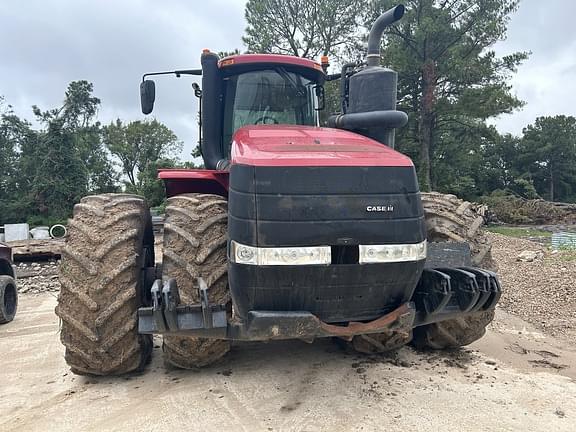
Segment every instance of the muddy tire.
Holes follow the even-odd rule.
[[[180,304],[192,304],[200,302],[196,278],[201,277],[207,282],[209,302],[230,305],[230,296],[227,275],[227,202],[221,196],[205,194],[184,194],[170,198],[167,205],[164,232],[162,276],[164,280],[172,278],[176,280],[180,295]],[[223,357],[230,349],[230,341],[224,340],[175,336],[165,336],[163,346],[165,358],[170,365],[180,368],[191,369],[210,365]]]
[[[4,324],[13,320],[17,310],[18,300],[18,295],[15,280],[11,276],[3,275],[0,278],[0,324]]]
[[[150,359],[152,347],[151,335],[139,335],[137,329],[137,308],[147,303],[142,270],[143,266],[154,266],[153,237],[150,214],[145,201],[138,196],[121,194],[105,194],[85,197],[74,208],[74,214],[68,225],[68,233],[60,266],[60,280],[61,286],[56,313],[61,318],[61,341],[66,346],[65,359],[73,372],[82,375],[118,375],[142,369]]]
[[[428,242],[467,242],[470,246],[471,251],[472,265],[479,268],[496,271],[497,267],[493,261],[491,253],[492,245],[490,239],[482,229],[484,222],[484,207],[459,199],[453,195],[434,193],[421,193],[426,222]]]
[[[483,337],[486,331],[486,326],[494,319],[494,309],[486,311],[477,312],[468,316],[440,322],[418,327],[413,330],[414,336],[412,343],[417,349],[452,349],[468,345]]]
[[[388,332],[354,336],[351,342],[351,346],[355,351],[366,354],[382,353],[386,352],[395,351],[399,349],[410,342],[412,338],[412,331],[402,331],[400,332]]]
[[[491,241],[481,228],[484,222],[481,208],[471,203],[459,199],[453,195],[445,195],[437,193],[423,193],[422,198],[426,219],[428,242],[466,242],[470,245],[472,256],[472,264],[476,267],[495,271],[496,267],[491,254]],[[485,334],[486,326],[494,319],[494,309],[486,311],[481,311],[464,317],[431,324],[415,328],[413,342],[414,346],[421,349],[444,349],[455,348],[467,345],[481,338]]]

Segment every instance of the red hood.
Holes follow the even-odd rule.
[[[232,152],[231,160],[233,164],[240,164],[256,166],[413,166],[412,161],[406,156],[369,138],[344,130],[303,126],[273,125],[254,125],[240,128],[233,137]]]

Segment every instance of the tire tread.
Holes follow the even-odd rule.
[[[141,305],[141,281],[140,270],[143,265],[143,250],[145,239],[149,237],[148,228],[149,211],[144,200],[139,196],[123,194],[104,194],[85,197],[74,208],[73,217],[69,222],[69,229],[60,267],[61,290],[58,297],[56,313],[61,320],[61,340],[66,349],[65,358],[72,371],[78,374],[95,375],[119,375],[143,368],[151,354],[151,336],[137,333],[137,310]]]

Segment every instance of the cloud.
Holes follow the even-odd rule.
[[[550,0],[543,2],[525,0],[520,3],[520,8],[511,18],[507,40],[499,43],[495,47],[498,54],[503,55],[518,51],[531,51],[532,55],[519,69],[512,79],[513,90],[518,97],[526,102],[526,107],[510,115],[504,115],[494,121],[499,131],[520,134],[523,128],[532,123],[538,116],[551,116],[559,114],[576,115],[576,109],[570,95],[576,94],[576,27],[573,23],[573,17],[576,12],[576,3],[566,0]]]
[[[244,15],[245,0],[212,0],[208,2],[195,2],[184,0],[82,0],[28,0],[3,2],[0,17],[0,91],[20,116],[32,119],[30,106],[35,103],[45,110],[61,104],[66,86],[71,80],[85,79],[94,83],[94,94],[103,100],[99,118],[105,124],[119,117],[126,121],[144,118],[140,112],[138,86],[142,74],[146,72],[199,66],[199,57],[203,47],[216,51],[242,48],[241,39],[245,26]],[[532,51],[532,55],[512,79],[514,92],[528,104],[520,111],[494,120],[500,131],[518,133],[540,115],[576,114],[572,98],[576,91],[576,28],[572,18],[576,12],[576,3],[566,0],[523,0],[518,11],[511,18],[507,40],[498,43],[495,48],[499,55],[520,51]],[[173,130],[185,143],[182,159],[188,160],[197,140],[196,118],[198,106],[191,88],[192,78],[158,77],[157,81],[157,100],[154,116]]]
[[[207,46],[215,51],[241,48],[241,36],[244,29],[244,1],[215,0],[200,3],[181,0],[126,0],[120,1],[28,0],[24,2],[4,2],[0,22],[2,33],[0,40],[0,92],[22,117],[31,118],[30,106],[35,103],[45,110],[61,104],[66,87],[71,80],[85,79],[94,83],[94,94],[102,100],[100,119],[105,124],[117,117],[127,120],[143,118],[140,112],[138,86],[143,72],[198,67],[201,50]],[[157,103],[155,111],[156,118],[174,130],[185,143],[183,159],[190,159],[189,155],[197,140],[196,114],[198,106],[191,87],[192,80],[188,78],[160,77],[157,81]]]

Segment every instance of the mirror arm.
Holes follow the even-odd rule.
[[[331,81],[341,79],[341,74],[339,73],[337,74],[332,74],[326,75],[325,80],[327,81]]]
[[[148,76],[165,75],[176,75],[174,76],[179,77],[182,75],[202,75],[202,69],[191,69],[187,70],[183,70],[169,71],[159,72],[147,73],[142,76],[142,81],[144,81]]]

